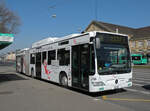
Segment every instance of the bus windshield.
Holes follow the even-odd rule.
[[[127,37],[125,37],[110,35],[106,34],[108,35],[103,34],[105,35],[98,34],[97,38],[101,39],[97,42],[96,43],[96,45],[99,44],[98,42],[100,42],[100,45],[101,46],[97,47],[96,48],[97,59],[98,73],[102,75],[105,74],[120,74],[127,73],[131,72],[131,63],[130,54],[128,46],[128,44],[127,40],[121,40],[123,39],[121,38],[125,38],[127,39]],[[109,36],[109,40],[108,38]],[[106,38],[108,39],[105,39]]]

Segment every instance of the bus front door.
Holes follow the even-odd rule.
[[[72,86],[75,87],[79,87],[77,88],[88,90],[89,88],[89,45],[85,44],[83,45],[73,46],[72,49]]]
[[[41,78],[41,53],[36,53],[36,76],[37,78]]]

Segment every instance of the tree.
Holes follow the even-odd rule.
[[[18,31],[18,27],[20,24],[20,19],[19,18],[14,12],[10,10],[6,7],[5,3],[0,1],[0,33],[11,33],[16,34]]]

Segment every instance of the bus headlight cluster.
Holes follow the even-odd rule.
[[[128,82],[132,82],[132,78],[130,78],[129,77]]]
[[[105,83],[101,81],[102,82],[92,82],[93,86],[105,86]]]

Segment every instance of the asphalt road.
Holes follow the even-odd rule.
[[[125,88],[121,90],[115,91],[110,91],[106,92],[102,95],[98,97],[95,97],[100,100],[101,100],[101,98],[106,101],[110,103],[116,104],[124,107],[132,109],[136,111],[150,111],[150,69],[133,69],[133,86],[129,88]]]
[[[17,111],[78,111],[101,111],[99,110],[108,111],[112,110],[117,111],[150,111],[150,69],[138,70],[134,70],[133,79],[133,87],[115,91],[109,91],[101,93],[93,94],[86,93],[78,90],[72,89],[66,89],[61,87],[56,84],[40,80],[29,78],[31,77],[23,76],[25,75],[15,73],[15,69],[14,65],[9,65],[8,67],[5,63],[5,65],[0,65],[0,111],[10,111],[8,110]]]

